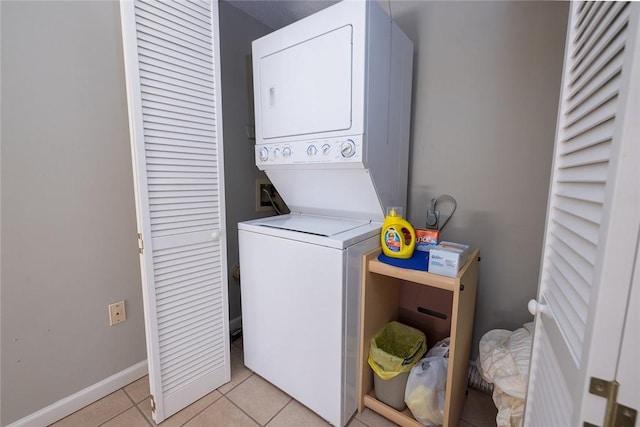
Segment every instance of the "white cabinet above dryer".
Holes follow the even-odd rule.
[[[353,27],[348,24],[258,59],[259,96],[261,101],[255,107],[260,109],[262,120],[261,137],[266,141],[276,138],[298,136],[318,133],[350,130],[352,123],[352,41]]]

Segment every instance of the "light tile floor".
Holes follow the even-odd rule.
[[[283,392],[246,368],[243,363],[242,340],[238,339],[231,345],[231,381],[161,423],[161,427],[213,427],[217,426],[232,427],[327,427],[327,423],[311,411]],[[146,376],[51,425],[57,427],[143,427],[156,426],[151,417],[148,376]],[[495,426],[496,409],[490,397],[470,388],[464,407],[459,427],[488,427]],[[388,427],[397,425],[366,408],[362,413],[356,414],[347,427]]]

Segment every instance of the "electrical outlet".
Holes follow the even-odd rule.
[[[439,219],[440,213],[441,212],[437,211],[428,210],[427,213],[426,228],[429,229],[439,229]]]
[[[110,326],[126,321],[125,301],[121,301],[109,305],[108,308],[109,314],[109,318]]]

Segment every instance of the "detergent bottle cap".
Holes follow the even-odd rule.
[[[385,215],[392,217],[403,217],[403,207],[391,206],[387,208],[387,214]]]

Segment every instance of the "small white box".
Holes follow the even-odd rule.
[[[429,254],[428,272],[451,277],[456,277],[460,269],[466,261],[470,253],[470,247],[467,245],[449,242],[442,242],[436,246],[431,248]]]

